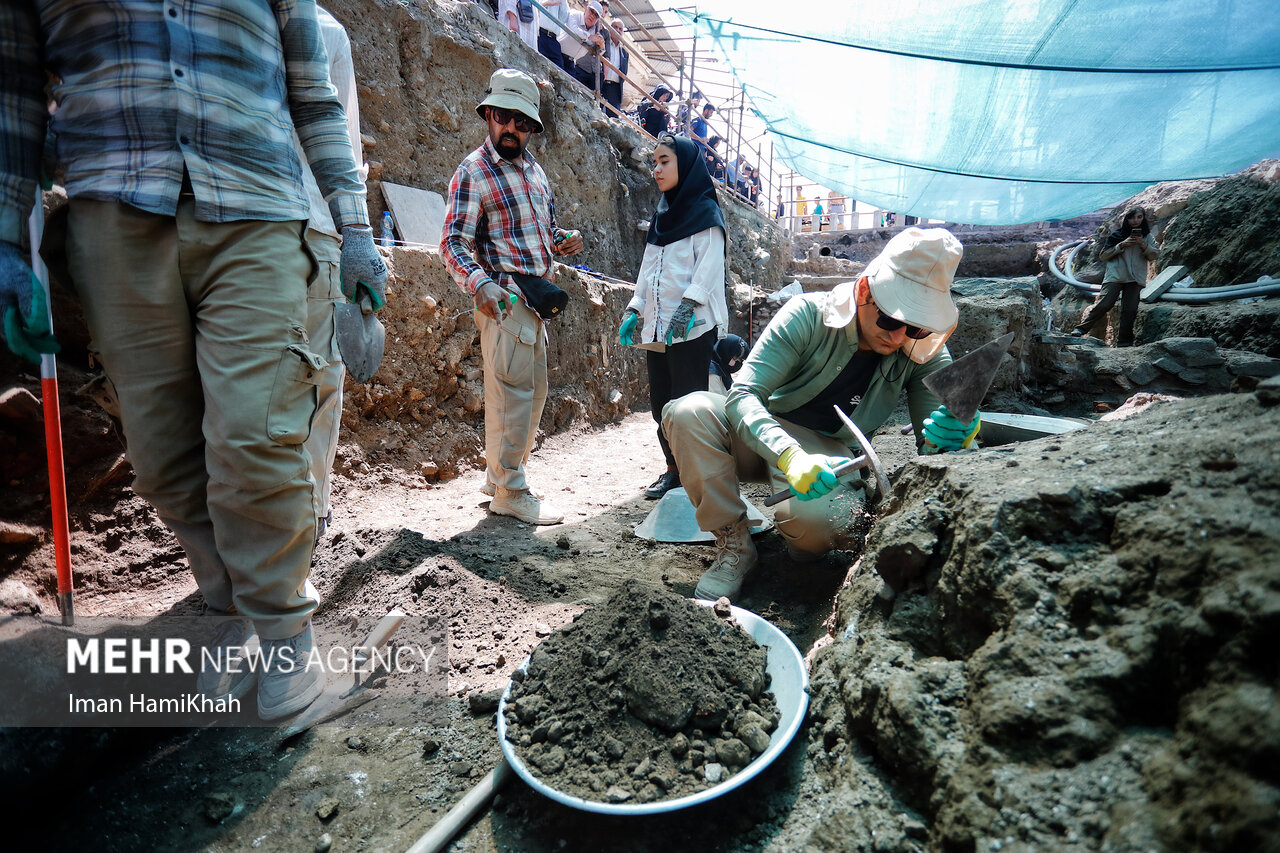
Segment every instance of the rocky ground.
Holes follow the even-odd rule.
[[[1143,305],[1134,349],[1062,337],[1088,303],[1065,290],[1045,304],[1045,255],[1063,237],[1052,228],[1010,245],[977,236],[955,289],[962,320],[950,345],[957,356],[1010,330],[1017,334],[986,409],[1094,418],[1091,427],[1062,437],[922,460],[900,431],[902,411],[873,440],[895,487],[874,518],[860,518],[856,547],[807,566],[790,563],[775,531],[757,537],[762,563],[736,603],[769,619],[809,656],[812,713],[792,745],[763,775],[717,801],[670,815],[615,819],[557,806],[516,781],[455,841],[454,850],[801,851],[1280,850],[1276,647],[1280,637],[1279,299],[1203,306]],[[712,549],[648,542],[631,533],[652,507],[639,492],[662,468],[638,358],[609,340],[640,251],[636,226],[657,202],[636,134],[602,120],[580,89],[465,2],[338,0],[328,4],[353,33],[375,215],[381,179],[441,191],[456,162],[481,139],[472,108],[496,63],[530,67],[541,79],[547,131],[537,152],[556,189],[562,223],[588,231],[587,271],[556,269],[573,302],[551,334],[552,395],[530,472],[534,486],[566,512],[565,525],[537,529],[486,512],[483,494],[479,355],[473,323],[438,258],[419,246],[392,251],[387,361],[369,386],[349,385],[335,483],[335,523],[318,545],[312,574],[324,601],[315,622],[326,636],[359,636],[394,607],[409,614],[400,643],[434,622],[447,628],[445,682],[397,703],[392,678],[381,681],[383,698],[286,743],[274,727],[0,729],[0,799],[7,807],[7,849],[404,851],[496,764],[496,694],[539,641],[628,582],[688,597]],[[55,295],[77,611],[82,626],[122,626],[129,637],[204,637],[199,598],[175,541],[129,487],[131,473],[70,291]],[[3,353],[0,360],[0,673],[8,698],[57,679],[62,665],[36,377]],[[874,240],[817,248],[792,266],[789,238],[756,213],[729,204],[731,330],[749,337],[777,308],[768,295],[797,273],[815,290],[853,274],[874,254]],[[1140,195],[1173,241],[1162,264],[1197,257],[1221,269],[1240,205],[1274,205],[1276,168],[1264,164],[1213,199],[1213,182],[1155,186]],[[1274,213],[1250,218],[1248,267],[1273,274]]]

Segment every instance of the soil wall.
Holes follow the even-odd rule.
[[[831,798],[805,850],[887,849],[974,850],[1262,850],[1280,844],[1276,641],[1280,623],[1280,531],[1275,510],[1280,491],[1273,448],[1280,437],[1276,379],[1267,391],[1156,404],[1135,416],[1060,437],[971,453],[917,458],[902,473],[837,604],[833,644],[818,654],[813,678],[812,749],[820,749]],[[886,597],[884,576],[900,593]]]

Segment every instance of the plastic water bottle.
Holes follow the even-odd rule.
[[[382,217],[381,236],[380,245],[390,248],[394,245],[394,226],[392,216],[390,211],[384,211]]]

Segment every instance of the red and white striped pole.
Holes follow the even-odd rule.
[[[42,354],[41,359],[41,392],[43,407],[57,579],[57,595],[63,626],[74,625],[73,585],[69,545],[69,524],[66,494],[56,363],[54,354]],[[43,198],[42,191],[37,187],[34,207],[29,220],[29,231],[31,250],[31,266],[44,292],[49,328],[52,334],[52,303],[48,271],[39,253],[44,227]]]

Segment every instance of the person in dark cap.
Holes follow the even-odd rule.
[[[476,108],[488,127],[487,139],[461,162],[451,181],[441,244],[442,257],[460,287],[473,296],[484,369],[487,476],[483,491],[493,497],[489,511],[533,524],[557,524],[564,516],[531,492],[523,468],[534,442],[547,394],[547,361],[545,320],[517,282],[517,276],[545,278],[551,274],[555,255],[575,255],[584,248],[581,235],[555,227],[552,192],[545,173],[527,149],[533,133],[542,133],[537,83],[522,71],[505,68],[494,71],[485,97]]]

